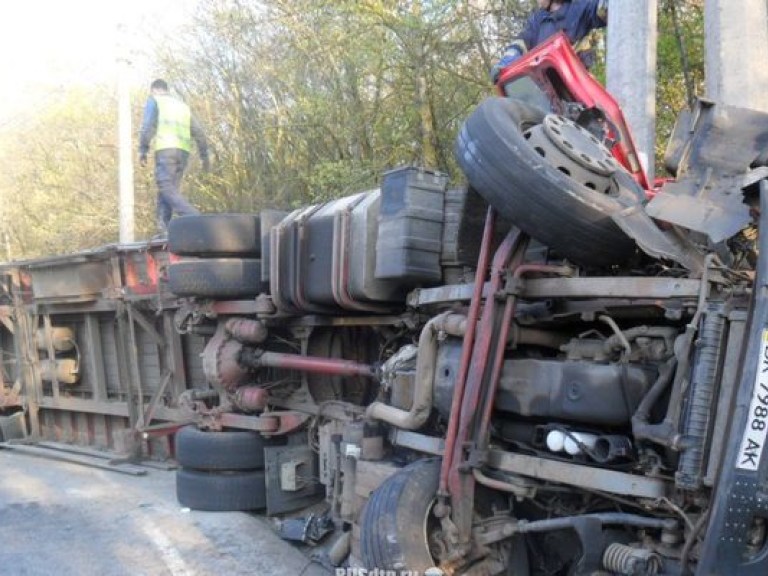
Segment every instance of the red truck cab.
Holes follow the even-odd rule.
[[[500,95],[523,101],[547,111],[574,119],[589,109],[605,122],[605,142],[618,162],[630,172],[637,183],[646,190],[653,190],[643,169],[631,133],[618,103],[587,70],[573,49],[566,35],[562,31],[532,50],[503,70],[498,79],[497,88]]]

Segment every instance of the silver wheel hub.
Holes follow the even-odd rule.
[[[550,164],[571,178],[586,187],[602,193],[608,193],[611,185],[611,175],[621,168],[606,146],[601,143],[593,134],[565,117],[549,114],[542,123],[530,129],[524,134],[530,145]]]

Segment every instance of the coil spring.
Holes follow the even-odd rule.
[[[654,576],[659,573],[661,566],[660,558],[655,554],[649,550],[639,549],[617,543],[612,543],[606,548],[602,559],[604,568],[612,573],[629,576]]]

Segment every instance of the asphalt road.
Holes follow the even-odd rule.
[[[329,574],[299,550],[276,535],[267,519],[243,513],[209,513],[189,511],[180,507],[175,498],[174,472],[151,469],[146,476],[137,477],[31,456],[0,448],[0,574],[18,576],[91,576],[183,576],[210,575],[319,576]]]

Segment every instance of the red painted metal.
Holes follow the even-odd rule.
[[[487,213],[476,274],[474,289],[467,320],[467,329],[463,340],[462,353],[452,399],[451,411],[449,417],[445,443],[444,456],[442,461],[438,494],[447,496],[448,475],[453,459],[453,455],[457,434],[460,413],[476,329],[485,282],[486,273],[489,263],[495,224],[496,214],[493,208],[489,206]]]
[[[616,159],[630,172],[637,183],[652,194],[652,188],[642,168],[634,141],[623,114],[617,102],[587,70],[573,49],[566,35],[561,32],[549,39],[503,70],[497,84],[500,95],[504,96],[506,85],[524,76],[528,77],[550,96],[555,113],[563,114],[562,103],[566,101],[583,103],[586,107],[599,109],[604,113],[610,124],[611,136],[616,142],[611,151]]]
[[[223,413],[216,416],[216,424],[220,427],[226,427],[243,429],[257,431],[265,435],[271,436],[284,435],[296,431],[308,421],[311,416],[300,412],[286,411],[274,411],[258,416],[254,416],[231,413]]]
[[[213,337],[208,342],[201,357],[204,371],[209,382],[217,389],[224,389],[233,393],[238,387],[246,383],[249,379],[249,371],[239,360],[243,348],[243,344],[229,337],[225,329],[220,325]]]
[[[261,343],[267,338],[268,332],[267,328],[261,321],[252,319],[240,318],[232,318],[226,321],[225,326],[226,330],[232,337],[241,342],[254,343]]]
[[[376,377],[376,370],[373,366],[348,360],[306,356],[282,353],[264,352],[257,357],[257,361],[260,366],[308,372],[330,375]]]
[[[235,404],[241,409],[247,411],[263,411],[267,405],[269,394],[267,389],[257,386],[246,386],[238,389],[235,394]]]
[[[121,260],[123,271],[123,285],[127,293],[138,295],[146,295],[158,292],[160,260],[164,259],[162,254],[158,254],[148,251],[140,252],[127,252]]]
[[[209,427],[221,429],[225,427],[256,431],[263,433],[275,433],[281,428],[280,418],[277,413],[271,413],[267,415],[253,416],[228,412],[216,415],[210,422],[206,422]]]
[[[482,415],[476,434],[478,449],[483,450],[488,444],[488,432],[497,388],[504,361],[505,345],[508,339],[513,318],[517,298],[516,294],[510,294],[506,299],[503,315],[497,342],[494,361],[490,377],[486,383],[486,388],[483,400]],[[513,273],[513,281],[517,281],[526,275],[532,273],[542,273],[566,276],[572,274],[572,269],[565,266],[557,266],[541,264],[518,264],[512,263]]]
[[[512,229],[496,252],[491,269],[490,287],[477,329],[478,335],[472,348],[471,360],[463,393],[460,397],[460,410],[455,438],[449,456],[451,460],[448,466],[448,491],[451,503],[451,517],[458,531],[458,545],[457,552],[463,554],[470,545],[474,503],[474,478],[471,474],[463,473],[465,454],[472,433],[472,429],[478,422],[478,410],[483,390],[487,380],[486,376],[489,361],[495,346],[504,348],[505,342],[498,339],[499,320],[496,310],[497,306],[495,296],[502,287],[505,272],[511,261],[522,258],[521,239],[525,238],[519,230]]]
[[[332,280],[332,293],[337,304],[344,309],[367,312],[385,313],[390,311],[392,307],[357,301],[350,293],[351,264],[350,259],[352,237],[350,220],[352,211],[363,199],[362,195],[356,202],[337,215],[340,232],[334,240],[334,244],[338,244],[334,249]]]
[[[278,417],[278,429],[272,432],[265,432],[264,435],[275,436],[288,434],[297,430],[303,426],[310,418],[310,415],[298,412],[284,411],[286,412],[270,412],[269,415]]]

